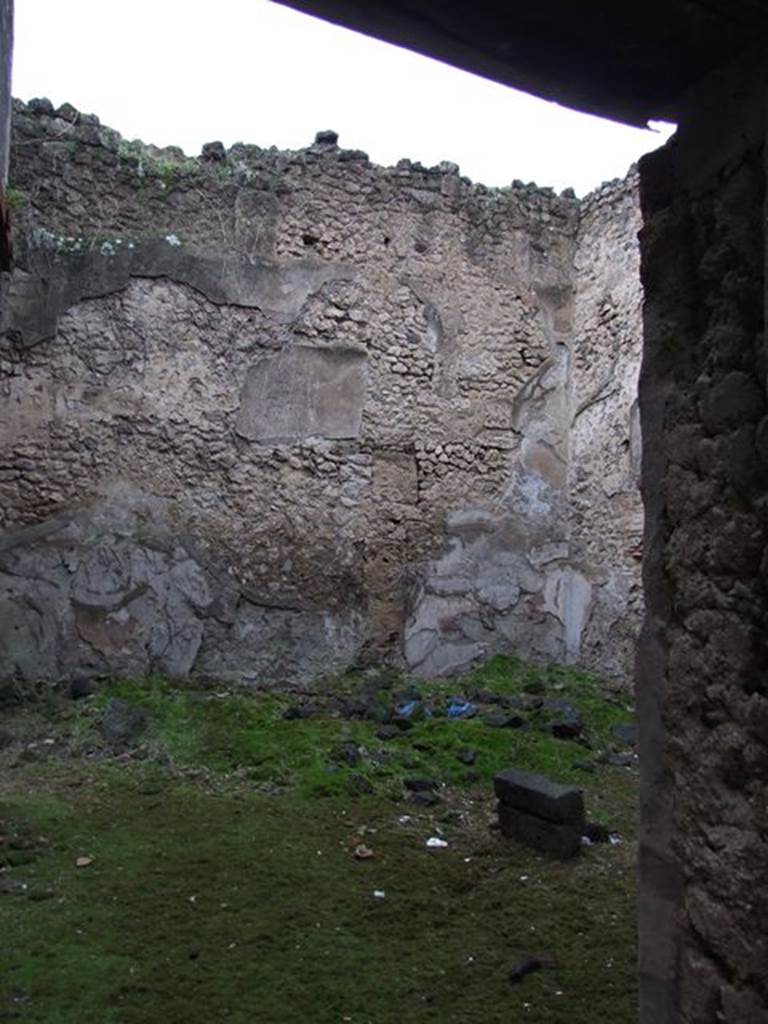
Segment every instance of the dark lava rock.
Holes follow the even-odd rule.
[[[637,744],[637,729],[635,724],[631,723],[625,723],[614,726],[612,731],[615,738],[621,743],[629,747],[635,747]]]
[[[432,753],[434,750],[434,746],[428,742],[422,741],[416,741],[412,742],[413,749],[423,753]]]
[[[394,739],[401,735],[401,730],[397,725],[391,724],[387,724],[380,727],[376,732],[376,737],[381,740],[386,742]]]
[[[329,704],[329,709],[336,712],[343,717],[347,719],[360,720],[364,720],[370,717],[370,706],[365,700],[352,697],[338,697],[332,699]]]
[[[476,763],[477,757],[477,751],[469,747],[464,747],[456,752],[456,758],[463,764],[470,766]]]
[[[607,843],[611,834],[609,829],[600,823],[588,821],[583,829],[583,835],[587,837],[592,843]]]
[[[69,688],[69,694],[72,700],[79,700],[93,695],[97,691],[97,686],[94,680],[84,677],[76,677],[71,680]]]
[[[494,713],[483,716],[482,720],[486,726],[497,728],[520,728],[525,724],[525,720],[519,715],[500,713]]]
[[[341,150],[338,156],[339,162],[350,162],[359,161],[366,162],[369,160],[369,156],[367,152],[360,150]]]
[[[0,705],[5,704],[13,704],[21,702],[21,695],[19,687],[11,680],[0,681]]]
[[[315,145],[324,146],[337,146],[339,137],[338,133],[332,130],[325,130],[316,132],[315,141]]]
[[[345,763],[350,766],[355,766],[361,761],[362,757],[359,747],[355,743],[349,742],[343,744],[332,752],[332,756],[334,760],[340,763]]]
[[[573,739],[581,735],[584,725],[582,715],[576,706],[564,699],[551,699],[543,701],[542,711],[547,712],[548,716],[545,727],[553,736],[563,739]]]
[[[390,724],[394,725],[401,733],[412,728],[414,723],[411,719],[398,715],[393,715],[390,720]]]
[[[306,704],[294,705],[286,710],[281,717],[285,720],[296,720],[314,717],[322,713],[322,709],[319,705],[308,703]]]
[[[482,689],[474,691],[471,695],[471,698],[478,703],[485,704],[492,704],[494,705],[503,703],[504,698],[500,695],[490,691]]]
[[[71,123],[77,122],[79,118],[79,112],[72,104],[65,102],[56,109],[55,116]]]
[[[417,792],[411,792],[409,799],[411,803],[421,806],[428,807],[434,806],[440,803],[440,798],[433,792],[425,792],[419,791]]]
[[[201,153],[201,159],[205,162],[222,162],[226,160],[226,151],[222,142],[218,141],[213,141],[203,145]]]
[[[413,792],[426,792],[433,791],[439,788],[440,784],[438,780],[421,777],[412,777],[402,780],[405,788]]]
[[[52,102],[47,98],[34,98],[29,101],[27,105],[29,111],[34,114],[41,115],[54,116],[55,111]]]
[[[145,710],[130,705],[123,700],[112,698],[109,703],[99,724],[100,731],[105,740],[114,747],[123,748],[136,741],[147,726],[147,716]]]

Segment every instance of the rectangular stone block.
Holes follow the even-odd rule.
[[[535,850],[563,860],[575,857],[581,850],[581,828],[575,825],[554,823],[516,809],[500,802],[498,806],[499,821],[502,833],[506,837],[517,841]]]
[[[294,345],[276,354],[263,357],[250,368],[244,383],[236,428],[238,434],[246,439],[262,442],[292,442],[314,437],[333,439],[350,439],[359,435],[367,382],[367,361],[365,352],[348,348],[314,348],[310,346]]]
[[[509,769],[496,775],[494,782],[495,793],[503,804],[554,823],[574,825],[581,829],[585,823],[583,792],[578,788],[559,784],[541,775]]]

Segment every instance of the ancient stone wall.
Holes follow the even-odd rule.
[[[570,563],[580,575],[574,578],[572,616],[566,628],[567,653],[612,675],[619,675],[633,664],[643,604],[639,567],[642,556],[643,515],[637,499],[640,473],[641,442],[637,396],[637,384],[643,341],[637,326],[641,321],[642,301],[637,234],[641,228],[636,174],[632,171],[621,188],[611,187],[596,192],[583,203],[575,262],[574,319],[570,376],[568,487]]]
[[[569,506],[570,482],[614,475],[615,489],[605,499],[630,507],[630,411],[638,335],[636,290],[618,280],[632,266],[636,225],[632,186],[610,187],[587,203],[518,183],[502,191],[471,184],[454,165],[378,167],[323,132],[309,149],[290,154],[243,145],[206,147],[200,160],[123,140],[92,117],[39,101],[15,106],[11,180],[18,197],[19,262],[4,316],[0,386],[0,549],[0,672],[28,678],[104,670],[223,674],[241,679],[300,682],[371,656],[400,656],[419,675],[451,671],[500,649],[584,663],[627,679],[637,615],[618,529],[604,552],[586,540],[588,512]],[[595,346],[598,329],[612,348],[599,369],[628,377],[592,400],[604,408],[572,445],[571,426],[588,422],[589,412],[574,405],[599,380],[579,346]],[[580,258],[597,279],[601,262],[612,268],[611,286],[575,281]],[[594,442],[610,436],[603,467],[594,464]],[[623,327],[600,321],[607,301]],[[595,242],[604,225],[612,236],[602,249]]]
[[[642,767],[641,920],[642,1024],[738,1024],[768,1021],[768,990],[765,967],[768,956],[768,859],[766,855],[768,775],[768,665],[766,661],[768,432],[766,412],[765,283],[765,52],[706,79],[685,101],[678,141],[641,162],[645,344],[640,395],[644,443],[643,486],[647,518],[644,575],[648,611],[641,648],[638,689]]]
[[[640,222],[636,175],[632,172],[624,183],[604,186],[580,204],[578,228],[567,275],[537,287],[551,343],[550,358],[519,391],[514,410],[515,454],[504,489],[481,508],[471,505],[453,511],[446,522],[449,543],[421,574],[420,589],[405,630],[405,650],[409,660],[428,672],[445,671],[499,651],[517,649],[541,658],[586,665],[615,678],[630,679],[643,600],[639,576],[642,541],[642,512],[638,503],[640,440],[636,393],[641,348],[639,260],[636,237]]]

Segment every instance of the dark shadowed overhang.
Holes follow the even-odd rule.
[[[492,1],[423,3],[401,0],[390,3],[361,0],[279,0],[287,6],[441,60],[495,80],[578,109],[635,125],[644,125],[650,119],[675,119],[675,100],[706,74],[768,35],[768,0],[583,0],[530,0],[504,3]]]

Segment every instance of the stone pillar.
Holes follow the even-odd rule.
[[[685,99],[676,140],[641,162],[642,244],[645,349],[640,385],[643,444],[643,488],[646,517],[644,568],[647,614],[639,655],[638,697],[642,770],[640,876],[641,1024],[765,1024],[768,1020],[768,843],[768,646],[765,639],[768,620],[768,420],[766,416],[765,267],[765,53],[756,53],[709,77]]]

